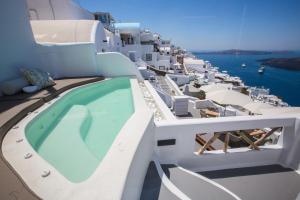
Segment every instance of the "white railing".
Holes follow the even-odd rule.
[[[180,90],[174,81],[167,75],[166,74],[165,79],[166,81],[168,85],[169,85],[173,92],[174,90],[175,94],[175,95],[182,96],[180,95],[184,95],[182,91],[180,91]]]
[[[165,121],[157,122],[156,135],[156,142],[160,141],[173,139],[174,145],[157,146],[156,151],[160,158],[160,163],[176,163],[192,170],[203,170],[220,169],[232,167],[239,167],[252,165],[271,164],[275,164],[280,163],[298,169],[300,159],[295,156],[300,153],[300,125],[300,118],[298,117],[285,115],[281,117],[261,116],[229,117],[223,118],[191,119],[171,121]],[[261,146],[259,151],[247,147],[241,148],[228,149],[226,154],[222,150],[210,151],[205,151],[202,155],[198,155],[195,142],[196,134],[201,133],[213,133],[240,130],[262,129],[268,127],[283,127],[281,135],[276,145]]]

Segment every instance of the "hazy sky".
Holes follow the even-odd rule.
[[[166,39],[171,39],[175,44],[183,47],[189,50],[211,50],[236,48],[258,50],[300,50],[300,0],[125,0],[76,0],[82,6],[91,11],[101,11],[110,12],[117,21],[126,22],[140,22],[143,27],[159,33]]]

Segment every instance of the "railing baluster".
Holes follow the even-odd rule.
[[[197,155],[203,154],[205,150],[206,150],[208,146],[212,144],[219,136],[219,134],[214,133],[213,137],[210,138],[204,145],[204,146],[199,149],[197,153],[199,154]]]
[[[269,131],[269,132],[265,134],[256,141],[253,143],[256,145],[260,145],[262,142],[276,131],[280,129],[282,127],[278,127],[271,129],[271,131]]]
[[[223,151],[225,152],[223,153],[227,153],[228,145],[230,137],[229,133],[225,133],[224,147]]]
[[[202,145],[197,152],[198,156],[199,155],[203,154],[206,150],[217,150],[211,147],[213,142],[218,139],[221,134],[225,134],[224,140],[223,151],[224,153],[228,153],[228,148],[230,148],[229,144],[230,140],[230,136],[232,135],[232,132],[228,131],[224,133],[220,132],[213,133],[213,136],[209,138],[210,139],[206,141],[202,139],[200,135],[197,139],[198,135],[196,135],[196,139],[195,140],[201,145]],[[273,128],[268,132],[267,132],[261,136],[258,140],[254,141],[245,133],[240,130],[236,131],[236,132],[242,140],[249,144],[248,148],[258,150],[260,150],[259,145],[264,144],[267,138],[271,136],[276,131],[281,129],[283,127],[275,127],[277,128]],[[262,133],[264,131],[260,130],[255,130],[248,135],[252,136],[256,136]]]
[[[248,138],[245,134],[240,131],[238,131],[238,133],[243,139],[243,140],[249,144],[251,145],[249,146],[252,146],[255,150],[259,150],[259,148],[255,143],[251,141],[252,140]]]

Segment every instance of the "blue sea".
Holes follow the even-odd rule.
[[[239,76],[243,80],[246,85],[251,86],[257,86],[271,89],[270,90],[270,93],[275,95],[281,98],[291,106],[300,106],[300,71],[294,71],[270,67],[271,66],[266,66],[264,74],[259,74],[258,71],[260,64],[257,60],[261,59],[270,58],[279,58],[296,57],[300,57],[300,52],[296,51],[298,52],[293,52],[281,54],[257,55],[232,55],[210,54],[205,53],[205,54],[194,52],[192,53],[198,58],[210,61],[214,66],[219,67],[220,71],[226,70],[230,75],[235,76]],[[247,66],[244,68],[240,67],[244,62]]]

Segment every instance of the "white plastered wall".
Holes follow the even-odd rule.
[[[109,55],[109,60],[106,60],[104,64],[98,60],[97,52],[101,52],[103,48],[107,48],[107,43],[102,41],[106,38],[102,24],[97,21],[90,20],[80,20],[76,25],[76,29],[74,24],[70,24],[65,30],[57,27],[60,22],[62,26],[67,26],[63,20],[54,20],[43,25],[43,21],[35,22],[31,23],[39,25],[40,29],[33,28],[34,31],[45,37],[43,40],[39,38],[40,42],[38,44],[34,38],[29,19],[26,1],[14,0],[0,2],[0,20],[1,24],[0,51],[0,82],[12,79],[20,76],[19,68],[23,67],[34,68],[39,68],[52,74],[55,78],[70,77],[95,76],[102,75],[107,76],[140,75],[134,64],[125,59],[119,54]],[[58,28],[54,32],[49,26]],[[42,34],[48,34],[46,31],[50,32],[49,36]],[[121,60],[126,61],[124,64]],[[14,17],[10,16],[14,13]],[[101,69],[102,66],[106,69]]]
[[[26,2],[18,0],[11,0],[7,1],[0,1],[0,22],[1,26],[0,37],[0,82],[12,79],[20,76],[19,69],[20,67],[39,66],[39,59],[36,55],[36,45],[32,33],[30,25],[27,11]]]
[[[122,43],[120,36],[113,33],[108,30],[105,29],[105,33],[106,37],[108,40],[108,47],[109,51],[115,51],[120,52],[121,47]]]
[[[42,64],[46,71],[50,72],[53,76],[58,78],[63,77],[90,76],[95,76],[102,75],[107,77],[126,76],[134,76],[141,77],[134,63],[120,53],[100,53],[111,49],[107,45],[105,32],[103,26],[99,21],[87,20],[39,20],[37,21],[31,21],[33,32],[36,39],[39,44],[39,54],[43,59]]]
[[[102,75],[99,71],[99,67],[96,62],[95,55],[96,55],[94,43],[72,43],[74,44],[68,43],[70,44],[47,44],[39,45],[39,55],[42,59],[41,68],[45,71],[49,72],[53,76],[56,78],[78,77],[91,76],[95,76]]]

